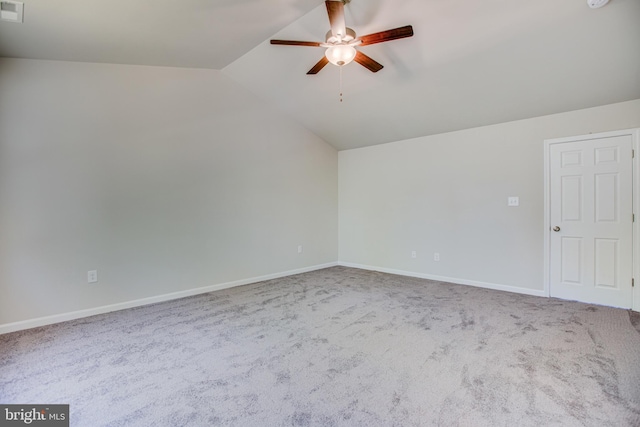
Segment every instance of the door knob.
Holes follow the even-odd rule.
[[[560,231],[560,227],[559,226],[555,226],[554,228],[553,226],[553,231],[558,232]]]

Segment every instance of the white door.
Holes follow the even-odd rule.
[[[555,297],[617,307],[632,308],[632,135],[623,135],[611,137],[551,144],[549,161],[550,191],[550,296]]]

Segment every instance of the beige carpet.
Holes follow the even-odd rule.
[[[71,426],[285,426],[616,426],[640,426],[640,334],[632,325],[629,311],[551,299],[539,298],[340,267],[336,267],[247,286],[6,335],[0,336],[0,403],[70,403]]]

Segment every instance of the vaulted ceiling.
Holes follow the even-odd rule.
[[[613,0],[601,9],[590,9],[584,0],[539,0],[535,1],[489,0],[351,0],[346,6],[346,23],[360,35],[412,24],[415,37],[360,48],[386,67],[375,74],[355,63],[342,67],[343,102],[339,102],[340,68],[328,64],[317,76],[305,74],[323,55],[323,48],[269,45],[269,38],[322,41],[329,25],[323,0],[112,0],[108,2],[91,0],[25,0],[24,24],[0,22],[0,56],[26,58],[218,69],[341,150],[640,98],[640,0]]]

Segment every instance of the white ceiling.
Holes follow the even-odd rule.
[[[339,103],[339,68],[329,65],[314,77],[305,74],[324,54],[321,48],[269,45],[268,38],[321,41],[329,27],[323,0],[148,0],[99,2],[86,0],[25,0],[25,24],[0,23],[0,56],[219,69],[341,150],[640,98],[640,0],[613,0],[601,9],[591,10],[584,0],[546,0],[528,1],[496,0],[353,0],[346,8],[346,23],[361,35],[410,24],[414,27],[415,37],[360,48],[386,67],[375,75],[354,62],[343,68],[344,102]]]
[[[109,63],[221,69],[257,45],[277,31],[294,21],[319,4],[318,0],[106,0],[21,0],[24,4],[24,24],[0,22],[0,56],[10,57]]]

